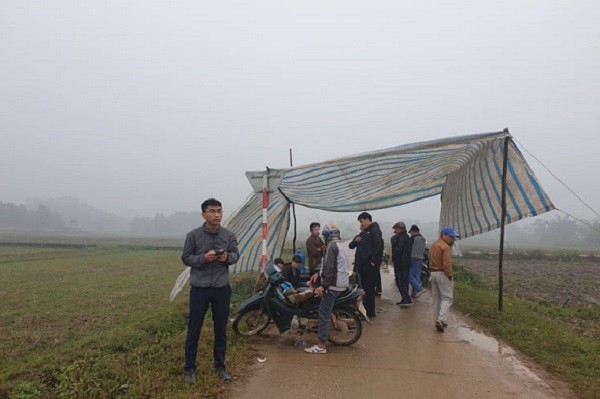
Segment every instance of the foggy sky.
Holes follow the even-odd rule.
[[[508,126],[512,136],[598,211],[600,198],[596,175],[600,165],[600,1],[538,1],[464,2],[332,1],[283,2],[279,1],[103,1],[99,2],[2,0],[0,10],[0,201],[20,204],[35,198],[72,196],[98,208],[128,217],[196,210],[206,197],[219,197],[228,213],[238,208],[252,190],[243,172],[289,166],[289,148],[293,149],[295,166],[402,144],[458,135],[498,131]],[[525,152],[525,156],[556,206],[582,218],[596,217]],[[377,216],[437,220],[439,198],[390,210],[373,212]]]

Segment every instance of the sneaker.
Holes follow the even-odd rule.
[[[444,327],[445,329],[444,323],[442,321],[438,321],[435,323],[435,327],[437,330],[438,331],[442,333],[444,332]]]
[[[196,378],[195,371],[193,370],[188,370],[184,371],[184,379],[185,383],[190,384],[192,384],[196,382]]]
[[[325,354],[327,353],[327,349],[325,348],[321,348],[317,345],[313,345],[313,346],[309,348],[304,348],[305,352],[309,353],[318,354]]]
[[[229,382],[233,379],[232,378],[227,372],[225,368],[221,367],[217,368],[215,370],[220,379],[221,379],[225,382]]]
[[[402,302],[399,304],[401,308],[407,308],[413,305],[413,303],[412,302],[408,303],[402,303]]]
[[[426,290],[427,289],[423,289],[415,294],[415,298],[419,298]]]

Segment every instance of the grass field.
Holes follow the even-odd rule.
[[[212,323],[208,322],[203,330],[200,353],[210,354],[199,358],[199,382],[192,388],[182,384],[183,348],[187,319],[187,290],[182,291],[173,303],[168,298],[175,279],[183,269],[178,250],[164,249],[158,250],[112,247],[69,248],[0,246],[0,352],[2,356],[0,371],[0,398],[194,398],[217,397],[222,393],[222,384],[212,372]],[[252,339],[229,336],[228,367],[235,373],[242,369],[251,352]],[[233,308],[248,296],[254,276],[235,275]]]
[[[70,398],[219,398],[224,396],[223,385],[212,372],[212,323],[206,323],[202,335],[199,358],[198,383],[191,387],[182,384],[183,348],[187,319],[187,290],[182,291],[173,303],[167,299],[175,279],[183,269],[178,249],[152,249],[152,245],[120,247],[104,244],[89,247],[19,246],[0,245],[0,399]],[[600,308],[600,269],[595,261],[562,258],[551,260],[508,256],[505,263],[505,305],[503,313],[496,311],[497,295],[494,261],[483,257],[466,257],[458,260],[455,306],[469,315],[496,336],[530,356],[547,369],[569,383],[582,399],[600,399]],[[235,375],[242,375],[253,354],[254,339],[247,337],[240,338],[229,332],[228,367]],[[235,274],[233,308],[248,296],[255,276]]]

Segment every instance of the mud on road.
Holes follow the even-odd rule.
[[[506,398],[538,399],[574,398],[573,394],[560,382],[551,377],[513,349],[481,333],[468,318],[452,311],[446,333],[435,332],[431,315],[429,291],[421,296],[411,308],[403,309],[394,304],[399,298],[390,273],[382,273],[384,278],[384,295],[377,303],[377,317],[369,324],[365,323],[362,337],[357,343],[349,347],[328,346],[328,354],[308,354],[295,345],[296,337],[287,333],[280,336],[274,329],[267,330],[257,354],[253,358],[246,375],[240,376],[229,388],[229,397],[236,399],[260,399],[276,397],[321,397],[350,399],[359,398],[425,398],[429,397],[497,399]],[[316,336],[311,336],[308,344],[316,343]]]

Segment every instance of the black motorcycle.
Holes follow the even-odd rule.
[[[318,332],[318,311],[320,298],[311,298],[302,303],[292,304],[286,296],[281,284],[285,282],[281,274],[275,268],[271,262],[266,267],[265,274],[266,278],[260,290],[241,305],[237,312],[232,324],[235,333],[248,336],[258,334],[265,330],[270,322],[273,321],[281,334],[292,328],[292,322],[295,318],[298,322],[294,327],[300,337],[306,333]],[[363,308],[360,298],[364,295],[364,291],[355,285],[342,293],[335,301],[329,333],[329,341],[335,345],[346,346],[351,345],[358,341],[362,333],[362,324],[359,314]],[[365,314],[364,319],[368,320]]]
[[[424,257],[423,261],[421,265],[421,272],[420,274],[422,283],[424,284],[429,281],[431,280],[431,274],[429,262],[429,250],[430,249],[426,248],[424,253]]]

